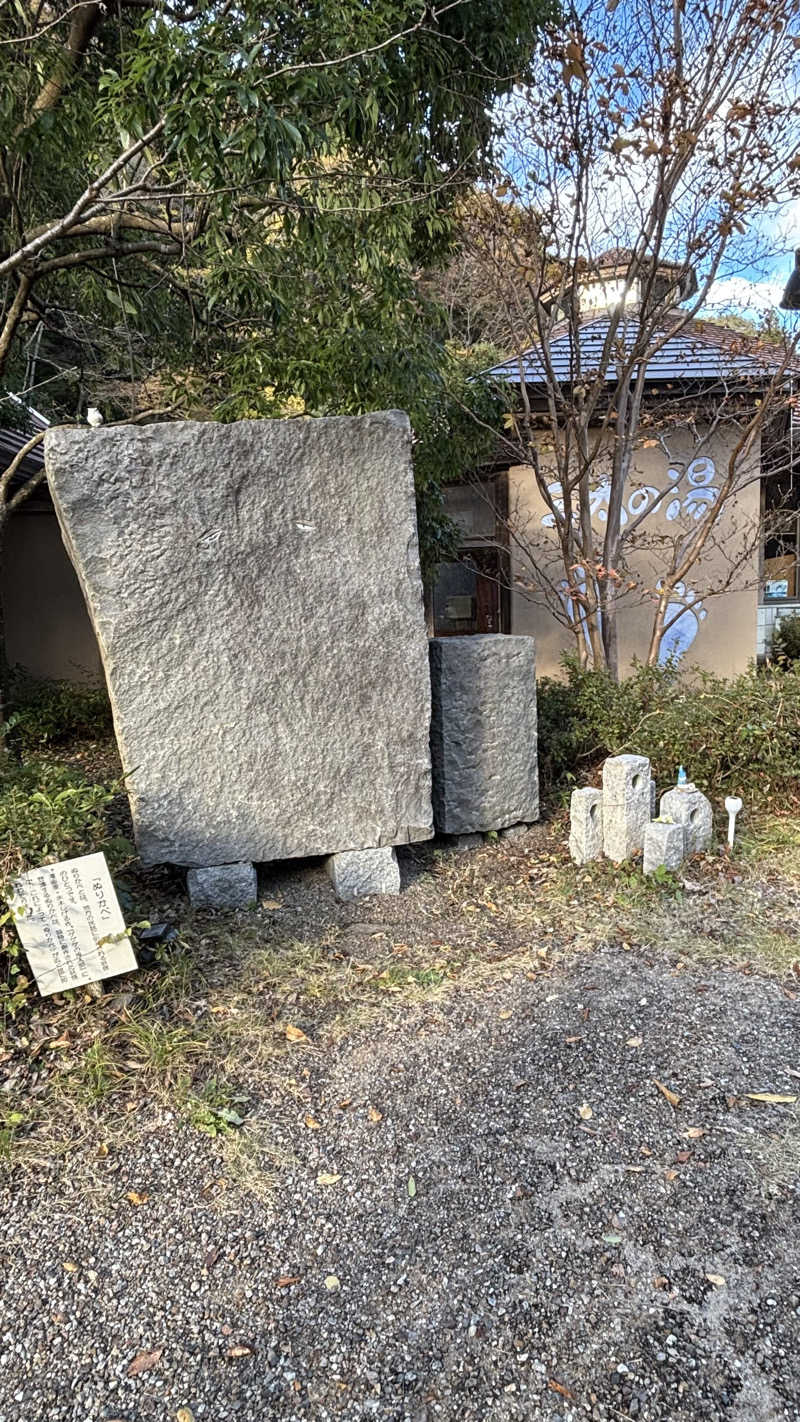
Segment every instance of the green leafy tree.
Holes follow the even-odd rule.
[[[537,25],[551,13],[550,0],[448,0],[440,5],[382,0],[320,0],[316,3],[166,4],[12,0],[0,16],[0,380],[57,418],[73,418],[97,403],[107,418],[134,417],[153,409],[230,419],[245,414],[344,412],[402,404],[434,432],[443,422],[430,411],[444,396],[455,367],[413,279],[417,269],[447,255],[457,197],[492,169],[493,105],[531,72]],[[18,467],[0,481],[0,531]]]

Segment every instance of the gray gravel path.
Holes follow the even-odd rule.
[[[283,1159],[269,1204],[247,1196],[219,1209],[212,1182],[222,1171],[215,1144],[176,1121],[164,1123],[132,1153],[98,1163],[105,1182],[95,1201],[57,1169],[48,1180],[13,1177],[0,1194],[0,1422],[63,1422],[329,1418],[419,1422],[455,1419],[729,1419],[734,1422],[800,1418],[800,1288],[797,1173],[800,1139],[797,1106],[748,1102],[745,1092],[797,1093],[800,1083],[798,1003],[774,982],[719,968],[699,971],[620,952],[575,957],[532,981],[518,976],[492,993],[452,995],[433,1008],[399,1011],[394,1023],[333,1048],[297,1050],[296,1078],[261,1107]],[[136,1377],[128,1369],[143,1353],[156,1354]],[[674,1108],[654,1084],[657,1079],[681,1098]],[[150,1196],[140,1207],[126,1201],[130,1189]]]

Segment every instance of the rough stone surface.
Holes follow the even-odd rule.
[[[592,787],[585,787],[573,790],[570,802],[570,828],[569,849],[573,861],[580,865],[601,857],[603,852],[603,792]]]
[[[484,836],[480,833],[468,833],[450,837],[447,843],[451,851],[455,853],[465,853],[482,847],[484,843]]]
[[[255,866],[250,861],[190,869],[187,876],[187,885],[190,901],[195,908],[241,909],[253,904],[257,898],[257,878]]]
[[[651,771],[650,790],[650,811],[651,819],[656,818],[658,813],[658,803],[657,786],[655,781],[652,777]]]
[[[684,854],[688,856],[705,851],[710,847],[713,834],[713,809],[711,803],[690,781],[684,786],[674,787],[662,796],[660,804],[661,816],[674,821],[683,827],[684,837]]]
[[[607,758],[603,768],[603,842],[605,855],[616,862],[621,862],[643,847],[646,828],[650,821],[650,761],[645,757],[629,754]]]
[[[500,832],[501,839],[514,840],[520,839],[527,835],[530,827],[527,823],[521,822],[504,828]]]
[[[168,424],[47,432],[47,474],[67,547],[77,569],[100,643],[132,806],[137,844],[142,861],[198,865],[271,860],[425,839],[432,835],[428,733],[430,694],[407,416],[397,411],[356,418]]]
[[[534,639],[518,636],[484,635],[468,637],[436,638],[430,642],[432,693],[431,749],[433,766],[434,823],[441,833],[460,834],[498,830],[521,821],[535,822],[539,815],[535,657]]]
[[[645,874],[652,874],[659,866],[669,870],[679,869],[684,857],[684,828],[679,824],[669,822],[653,821],[645,828],[643,870]]]
[[[400,891],[400,874],[397,856],[393,848],[385,847],[341,852],[333,855],[327,860],[327,870],[339,899],[345,901],[367,895],[382,894],[397,895]]]

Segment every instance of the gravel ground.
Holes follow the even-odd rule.
[[[217,1143],[168,1118],[129,1151],[98,1160],[95,1195],[82,1176],[54,1166],[49,1176],[12,1175],[0,1194],[0,1422],[201,1422],[231,1419],[409,1419],[728,1419],[745,1422],[800,1418],[800,1289],[797,1174],[800,1140],[797,1105],[753,1102],[748,1092],[798,1093],[798,1001],[773,980],[720,967],[676,969],[656,954],[602,950],[565,959],[551,970],[410,1009],[398,1001],[393,1019],[331,1047],[299,1046],[290,1058],[294,1070],[259,1107],[280,1161],[270,1199],[231,1194],[214,1185],[225,1169]]]

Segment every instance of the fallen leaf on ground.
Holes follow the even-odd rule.
[[[319,1185],[326,1186],[336,1184],[341,1178],[341,1174],[337,1173],[326,1173],[322,1172],[316,1178],[316,1183]]]
[[[309,1040],[307,1035],[300,1029],[290,1024],[285,1027],[285,1035],[288,1041],[295,1043],[306,1042]]]
[[[669,1169],[665,1171],[665,1178],[671,1182],[675,1180],[678,1176],[678,1172],[674,1169]]]
[[[698,1139],[704,1136],[705,1132],[704,1128],[694,1127],[689,1129],[685,1132],[685,1136],[690,1139]]]
[[[261,907],[270,910],[276,910],[282,907],[282,902],[274,899],[265,899],[261,901]]]
[[[640,1149],[640,1154],[645,1157],[651,1157],[653,1153],[651,1149],[647,1145],[642,1144],[639,1149]]]
[[[499,1013],[500,1020],[508,1020],[513,1014],[511,1010],[504,1010]]]
[[[706,1273],[705,1278],[715,1287],[720,1288],[725,1286],[726,1282],[725,1277],[721,1275],[712,1273]]]
[[[343,1110],[348,1108],[352,1102],[352,1098],[346,1098],[336,1103],[339,1109]]]
[[[408,1179],[408,1184],[407,1186],[409,1198],[413,1198],[416,1196],[417,1190],[415,1179],[412,1175]]]
[[[176,1422],[195,1422],[194,1415],[190,1409],[186,1407],[180,1407],[176,1414]]]
[[[571,1390],[563,1384],[552,1378],[548,1380],[548,1388],[560,1395],[574,1402],[575,1398]]]
[[[333,1292],[340,1290],[340,1281],[336,1275],[331,1274],[325,1277],[325,1288]]]
[[[148,1202],[149,1198],[149,1194],[146,1192],[141,1192],[133,1190],[127,1192],[126,1197],[133,1206],[140,1206]]]
[[[587,1103],[583,1103],[578,1109],[579,1117],[583,1120],[588,1120],[592,1118],[593,1114],[592,1108]]]
[[[314,1130],[321,1129],[321,1123],[314,1118],[310,1114],[306,1114],[304,1118],[304,1125],[309,1129]]]
[[[614,1245],[622,1243],[622,1236],[616,1233],[609,1233],[602,1236],[604,1242]]]
[[[659,1289],[665,1289],[669,1287],[669,1279],[665,1276],[656,1276],[653,1280],[653,1287]]]
[[[155,1366],[161,1358],[163,1351],[163,1347],[155,1350],[142,1352],[136,1355],[127,1368],[127,1375],[130,1377],[135,1377]]]
[[[72,1273],[77,1272],[78,1266],[77,1264],[71,1261],[63,1261],[63,1268],[68,1272]]]
[[[276,1287],[282,1289],[290,1286],[300,1281],[301,1276],[288,1276],[282,1275],[276,1281]]]
[[[566,1044],[574,1044],[580,1042],[583,1038],[580,1036],[568,1036],[564,1039]]]
[[[253,1350],[251,1346],[244,1344],[234,1344],[226,1350],[226,1358],[236,1358],[248,1356],[252,1354]]]
[[[745,1093],[746,1099],[769,1104],[794,1104],[799,1098],[795,1095],[788,1095],[763,1092],[765,1093]]]
[[[680,1096],[678,1095],[665,1085],[656,1079],[653,1079],[656,1086],[661,1093],[674,1109],[680,1104]]]
[[[643,1039],[640,1035],[628,1038],[625,1045],[629,1048],[637,1048],[642,1045]]]
[[[675,1156],[676,1163],[683,1164],[687,1163],[691,1157],[691,1152],[688,1150],[682,1150],[676,1154],[676,1158]]]
[[[374,1107],[370,1106],[368,1113],[369,1120],[374,1123],[380,1122],[383,1118],[383,1114]]]

